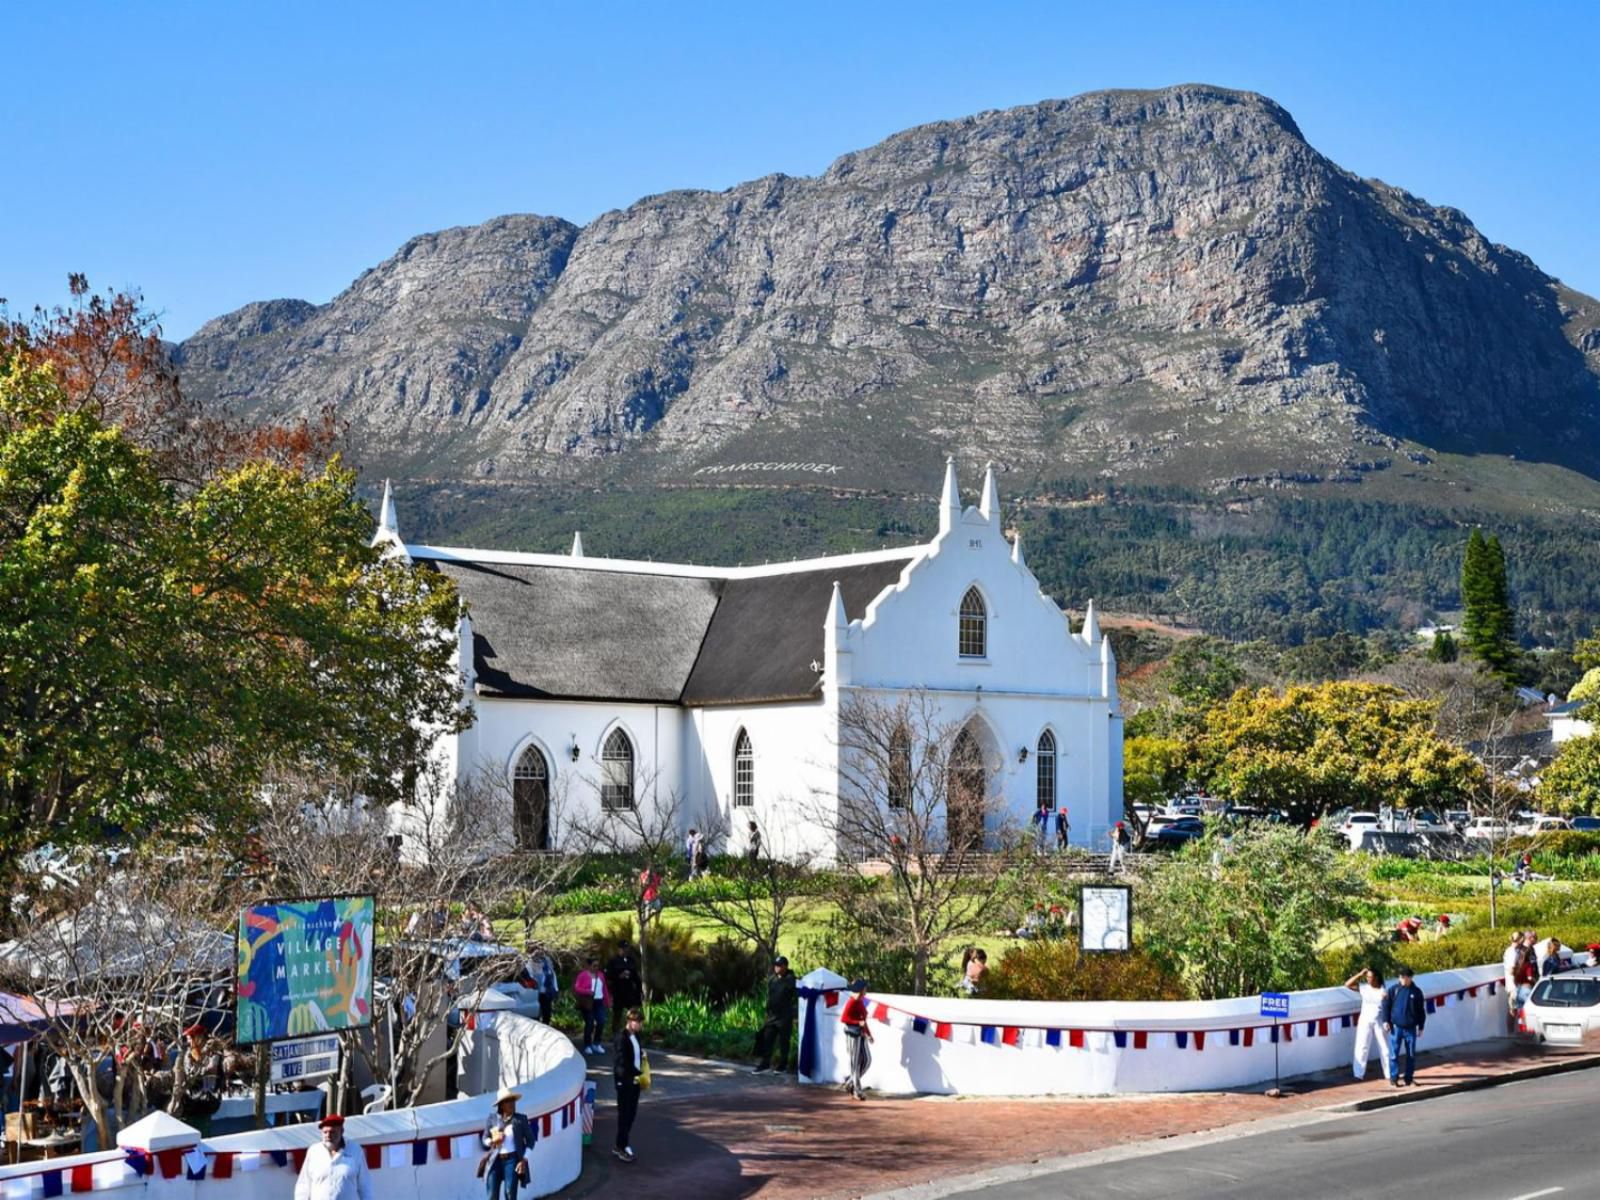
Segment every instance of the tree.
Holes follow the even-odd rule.
[[[1131,813],[1134,805],[1160,806],[1167,803],[1184,782],[1187,755],[1185,743],[1179,739],[1154,736],[1139,736],[1125,738],[1123,752],[1124,802]]]
[[[1019,850],[1022,840],[991,785],[999,763],[986,761],[965,727],[939,721],[930,697],[919,692],[894,703],[854,694],[842,704],[839,719],[839,786],[837,796],[817,796],[812,816],[851,862],[871,861],[883,877],[871,878],[865,871],[840,870],[837,883],[839,905],[854,921],[890,947],[907,950],[913,958],[913,991],[925,995],[931,961],[950,941],[991,931],[998,913],[1004,909],[1019,872],[1030,871],[1036,856]]]
[[[0,359],[0,608],[8,617],[0,626],[0,883],[34,839],[69,844],[120,830],[131,835],[198,821],[226,830],[251,803],[269,767],[289,762],[361,778],[371,794],[395,796],[404,790],[403,764],[417,761],[427,739],[462,722],[454,661],[458,603],[450,582],[370,550],[370,517],[354,492],[354,476],[335,462],[315,476],[259,460],[190,486],[166,481],[153,456],[85,407],[69,403],[52,367],[26,351]]]
[[[1375,810],[1383,804],[1409,808],[1460,800],[1481,778],[1482,769],[1470,755],[1440,738],[1434,730],[1435,704],[1406,699],[1397,688],[1379,684],[1336,682],[1313,686],[1291,687],[1281,694],[1268,689],[1239,692],[1208,714],[1205,731],[1193,746],[1199,774],[1213,792],[1237,803],[1283,808],[1301,822],[1346,804]]]
[[[1448,630],[1440,630],[1435,635],[1428,649],[1428,657],[1431,661],[1444,664],[1452,663],[1456,661],[1459,651],[1455,638]]]
[[[1321,830],[1303,831],[1262,823],[1247,823],[1226,835],[1215,829],[1159,864],[1143,889],[1140,906],[1143,947],[1187,981],[1197,999],[1218,999],[1307,986],[1317,966],[1313,950],[1330,927],[1358,922],[1357,903],[1365,891],[1365,882],[1340,851],[1334,838]]]
[[[1509,601],[1504,552],[1496,535],[1484,537],[1480,529],[1473,528],[1463,556],[1461,586],[1464,612],[1461,630],[1466,648],[1500,678],[1508,679],[1518,654],[1515,638],[1515,617]]]
[[[767,963],[777,956],[782,932],[794,901],[799,897],[812,873],[810,863],[802,857],[783,854],[770,840],[770,833],[756,856],[742,855],[727,861],[727,891],[715,898],[677,898],[677,906],[689,914],[718,923],[736,936],[754,945]]]
[[[1554,760],[1541,776],[1538,794],[1541,806],[1550,811],[1571,815],[1600,813],[1600,733],[1564,741]]]

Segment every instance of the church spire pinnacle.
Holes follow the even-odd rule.
[[[584,558],[584,552],[581,531],[575,531],[570,551],[570,557],[577,558]]]
[[[997,485],[992,461],[986,465],[979,507],[980,514],[992,525],[998,525],[1000,514],[1000,508]]]
[[[954,456],[947,456],[940,503],[940,521],[939,530],[942,535],[948,533],[960,519],[961,512],[957,474]]]

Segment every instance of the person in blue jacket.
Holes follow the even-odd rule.
[[[1403,1086],[1413,1085],[1417,1038],[1422,1034],[1426,1018],[1426,1003],[1423,991],[1413,983],[1413,973],[1409,967],[1400,967],[1398,973],[1398,982],[1387,991],[1380,1007],[1379,1018],[1390,1044],[1389,1071],[1391,1087],[1402,1086],[1400,1075],[1400,1057],[1403,1050],[1406,1055]]]

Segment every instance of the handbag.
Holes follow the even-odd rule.
[[[496,1154],[496,1150],[491,1149],[482,1156],[476,1170],[476,1176],[481,1179],[485,1177],[489,1164]]]
[[[637,1080],[640,1091],[648,1091],[651,1085],[651,1077],[650,1066],[647,1054],[641,1051],[641,1066]]]

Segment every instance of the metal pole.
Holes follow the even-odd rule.
[[[1280,1039],[1278,1016],[1274,1015],[1274,1033],[1273,1037],[1274,1051],[1274,1089],[1281,1093],[1281,1086],[1279,1064],[1279,1047]]]

